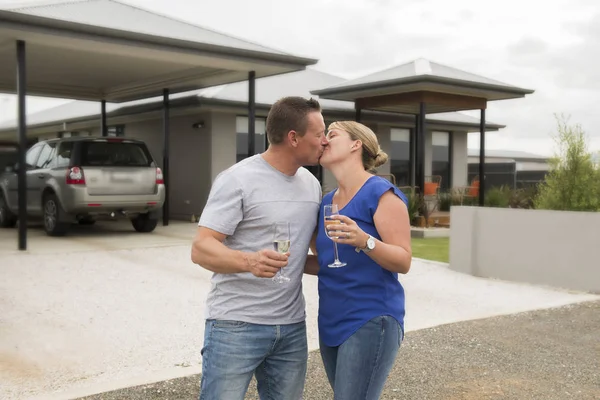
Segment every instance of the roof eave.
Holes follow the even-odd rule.
[[[346,86],[325,88],[311,91],[310,93],[325,98],[329,98],[326,96],[336,96],[350,93],[370,90],[371,91],[407,84],[424,83],[436,83],[468,88],[477,89],[506,94],[510,94],[519,97],[524,97],[525,95],[534,93],[534,90],[508,86],[485,84],[477,82],[460,80],[449,78],[430,75],[422,75],[420,76],[408,77]],[[331,97],[333,99],[339,99],[341,98]]]
[[[183,40],[120,30],[83,24],[74,22],[57,20],[49,18],[25,14],[7,10],[0,10],[0,23],[14,23],[19,24],[21,28],[27,25],[38,28],[79,35],[88,35],[153,45],[190,51],[217,54],[223,56],[236,57],[290,65],[304,68],[308,65],[313,65],[317,63],[318,59],[309,58],[283,54],[270,53],[253,50],[242,49],[203,43],[199,43]]]

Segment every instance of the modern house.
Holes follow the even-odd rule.
[[[326,123],[342,119],[355,119],[360,111],[360,120],[375,131],[391,160],[379,169],[379,174],[392,176],[398,186],[419,185],[414,172],[418,169],[419,179],[436,176],[442,189],[469,185],[467,142],[467,133],[495,131],[504,126],[448,110],[480,109],[483,117],[488,101],[522,97],[532,92],[424,59],[415,60],[375,74],[349,81],[309,67],[317,60],[293,56],[112,0],[52,1],[46,5],[0,11],[0,22],[13,25],[16,20],[32,34],[17,41],[23,57],[27,40],[34,45],[27,48],[31,57],[27,70],[32,70],[27,87],[31,94],[72,98],[78,100],[41,112],[27,115],[27,139],[31,144],[40,139],[64,136],[123,136],[145,140],[160,167],[167,159],[169,198],[166,217],[188,220],[201,214],[214,178],[222,171],[248,155],[249,136],[255,138],[253,154],[266,149],[265,120],[270,106],[279,98],[292,95],[320,98]],[[17,139],[18,121],[0,122],[0,141]],[[57,31],[48,48],[35,45],[42,39],[34,35],[39,24]],[[332,176],[313,165],[311,170],[321,181],[326,191],[336,186]],[[119,44],[108,46],[101,43],[99,34],[108,44],[118,38]],[[70,32],[76,32],[75,38],[60,38]],[[0,90],[11,91],[13,87],[8,85]]]
[[[248,155],[247,82],[238,82],[171,96],[171,191],[170,214],[173,218],[187,220],[201,213],[213,180],[220,172]],[[460,113],[443,113],[427,116],[429,129],[426,133],[425,167],[427,175],[440,175],[442,188],[468,185],[467,152],[467,133],[479,130],[479,120]],[[342,78],[310,68],[303,71],[256,79],[256,131],[255,152],[262,152],[266,149],[265,121],[270,106],[279,98],[290,95],[311,97],[310,91],[316,88],[329,86],[342,82]],[[99,104],[94,102],[75,101],[28,116],[28,135],[34,140],[74,135],[85,136],[101,136]],[[109,135],[137,138],[146,141],[159,164],[161,163],[162,141],[161,98],[119,104],[107,103]],[[383,150],[390,156],[390,161],[378,169],[380,174],[394,174],[398,186],[409,185],[409,144],[410,132],[414,127],[414,116],[395,113],[373,112],[365,110],[361,119],[377,133]],[[350,102],[321,99],[326,124],[341,119],[354,119],[354,104]],[[320,167],[311,167],[311,171],[322,180],[325,191],[334,188],[336,183],[331,175],[322,172]],[[0,123],[0,140],[15,137],[14,122]],[[485,130],[494,131],[504,127],[498,124],[488,123]]]

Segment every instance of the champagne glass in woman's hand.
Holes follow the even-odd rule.
[[[337,204],[332,204],[328,205],[324,205],[324,225],[326,234],[331,240],[331,236],[327,228],[330,225],[334,225],[340,222],[332,217],[339,215],[338,207]],[[346,263],[339,260],[337,244],[334,240],[333,242],[334,246],[335,261],[327,266],[334,268],[342,267],[346,265]]]

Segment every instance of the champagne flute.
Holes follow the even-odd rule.
[[[284,254],[288,253],[290,246],[290,226],[289,222],[285,221],[278,221],[273,224],[274,234],[273,238],[274,250],[279,253]],[[284,275],[283,268],[280,269],[272,279],[277,283],[286,283],[290,281],[290,278]]]
[[[324,220],[325,232],[327,236],[331,239],[327,226],[341,223],[340,221],[332,218],[334,216],[339,215],[338,207],[337,204],[332,204],[328,205],[324,205]],[[337,244],[334,240],[334,247],[335,261],[327,266],[334,268],[338,268],[347,265],[346,263],[339,260]]]

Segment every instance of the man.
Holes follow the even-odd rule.
[[[200,400],[243,400],[251,378],[255,373],[260,399],[301,399],[303,391],[308,353],[305,320],[305,307],[301,281],[312,234],[315,228],[321,197],[321,188],[318,180],[302,165],[316,165],[327,142],[324,122],[318,101],[299,97],[287,97],[279,100],[272,107],[267,118],[266,129],[270,146],[264,153],[247,158],[224,171],[215,179],[192,246],[192,261],[213,272],[212,285],[206,304],[206,318]],[[273,251],[273,226],[276,221],[289,221],[291,246],[287,255]],[[282,267],[290,282],[278,283],[271,279]]]

